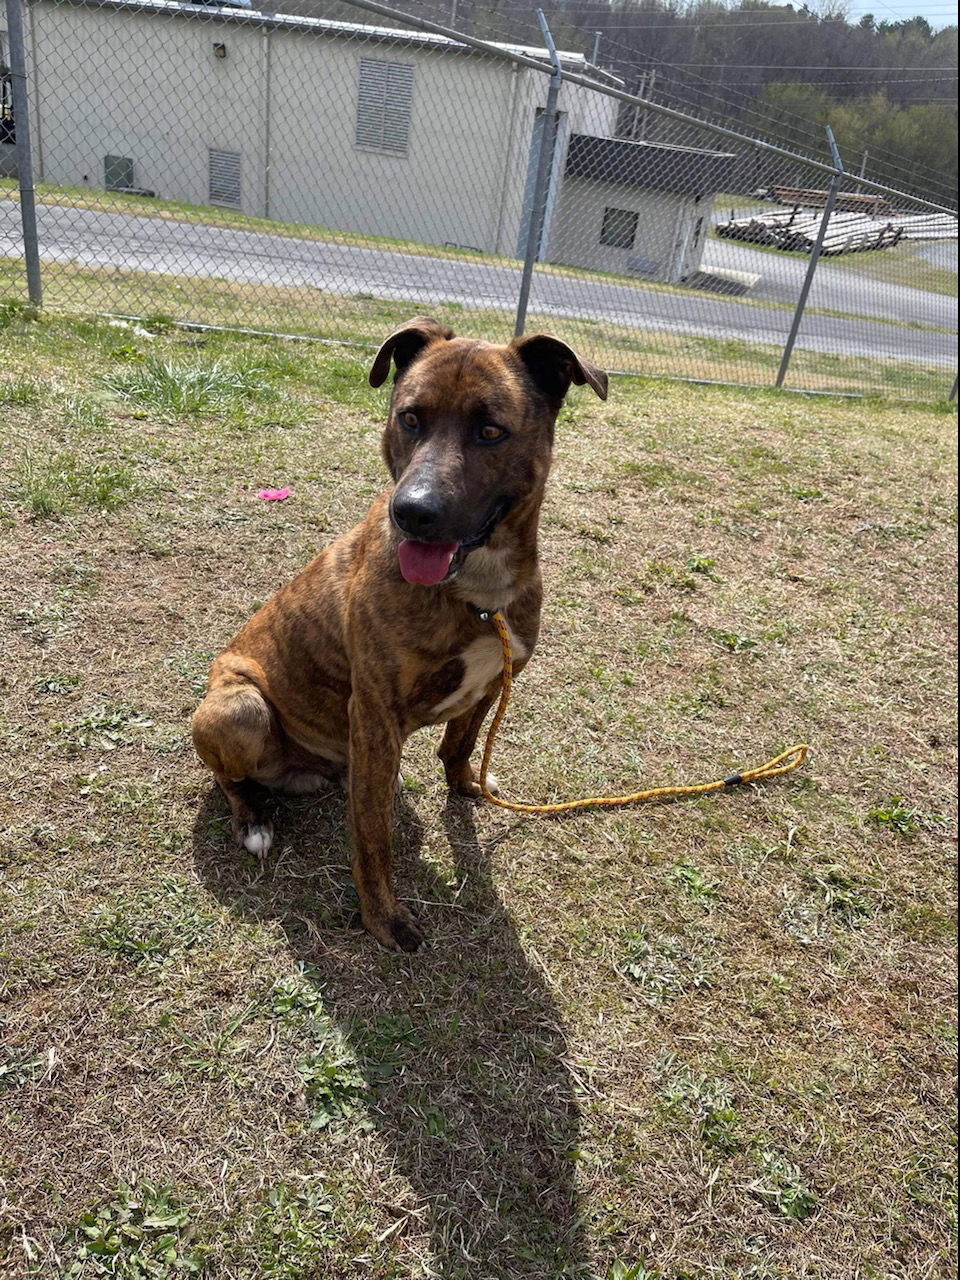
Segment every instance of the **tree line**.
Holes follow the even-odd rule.
[[[595,0],[565,0],[564,15],[580,30],[593,26],[599,62],[620,74],[631,91],[723,121],[821,160],[827,156],[822,126],[831,125],[847,169],[942,203],[955,204],[957,179],[957,26],[934,32],[922,16],[895,22],[869,15],[852,23],[839,8],[820,14],[809,8],[744,0],[730,8],[709,0],[682,7],[670,0],[642,0],[638,3],[600,3]]]

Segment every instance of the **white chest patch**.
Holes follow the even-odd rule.
[[[495,632],[488,636],[483,636],[474,641],[459,656],[464,665],[464,676],[458,688],[431,709],[436,721],[450,719],[466,710],[477,702],[488,685],[500,676],[502,669],[502,649],[499,637]],[[526,657],[526,649],[510,630],[511,645],[514,661]]]

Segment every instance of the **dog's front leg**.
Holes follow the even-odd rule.
[[[352,871],[360,902],[362,921],[367,930],[386,948],[411,952],[418,949],[424,939],[410,911],[396,900],[391,883],[393,804],[401,758],[402,742],[395,714],[374,691],[355,687],[349,705],[348,818],[352,843]]]
[[[500,683],[497,679],[471,710],[448,722],[437,754],[443,764],[448,786],[455,793],[476,799],[481,795],[480,785],[471,763],[471,756],[484,720],[500,689]],[[497,793],[496,780],[491,772],[487,779],[491,792]]]

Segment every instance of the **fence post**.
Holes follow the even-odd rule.
[[[824,126],[831,151],[834,165],[834,172],[831,178],[816,241],[811,252],[810,260],[782,357],[775,384],[778,389],[782,386],[788,367],[820,255],[828,224],[834,208],[839,187],[845,175],[841,158],[830,126]]]
[[[539,251],[545,216],[547,183],[554,149],[556,133],[556,111],[562,77],[561,65],[544,12],[538,8],[537,16],[554,70],[550,80],[543,118],[535,182],[528,223],[526,247],[515,321],[514,336],[523,335],[534,266]]]
[[[42,306],[42,289],[39,257],[29,119],[28,86],[23,28],[22,0],[6,0],[13,115],[15,136],[15,151],[18,174],[24,255],[29,301],[36,306]]]

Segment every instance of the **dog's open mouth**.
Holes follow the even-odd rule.
[[[455,576],[469,552],[483,545],[489,538],[510,504],[508,499],[498,503],[491,516],[472,538],[457,542],[434,543],[405,539],[398,544],[397,552],[401,574],[408,583],[431,586]]]

